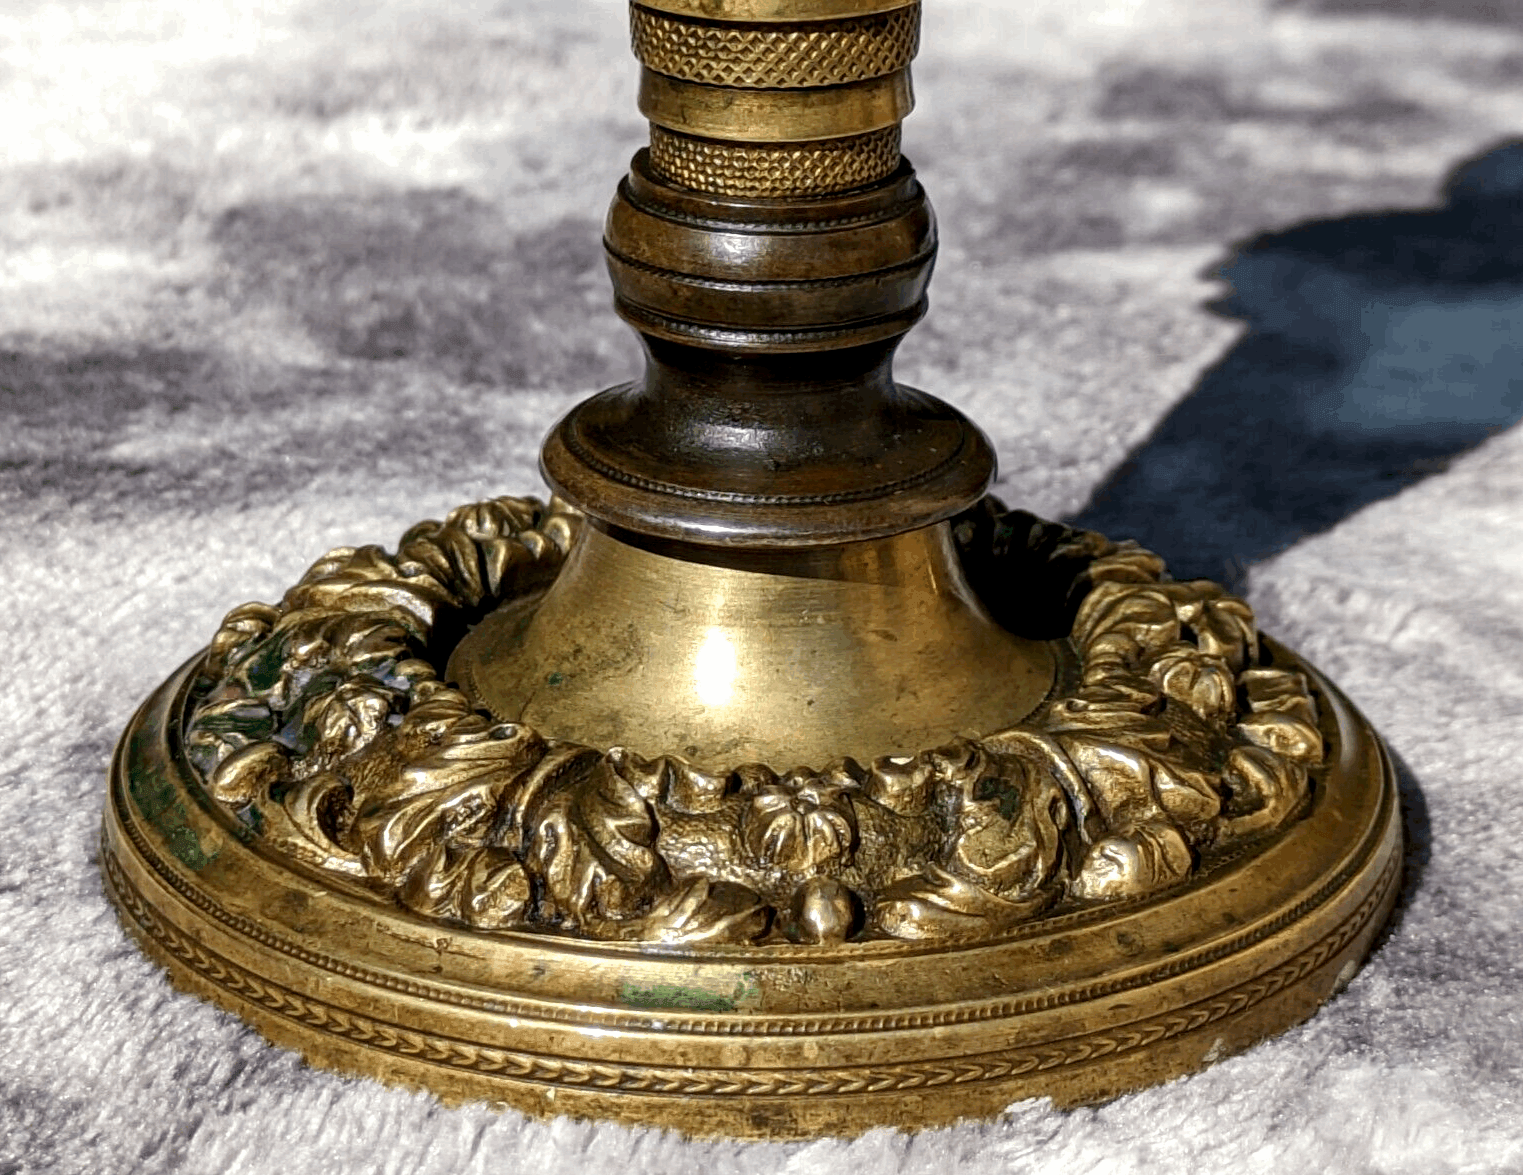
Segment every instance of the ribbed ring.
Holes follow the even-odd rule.
[[[901,123],[914,106],[908,70],[846,85],[804,90],[753,90],[703,85],[671,78],[644,68],[641,80],[639,107],[648,120],[668,130],[697,137],[748,143],[795,143],[864,134]]]
[[[640,6],[631,7],[631,33],[635,55],[649,70],[682,80],[718,86],[751,89],[792,89],[840,85],[883,76],[906,68],[915,56],[919,43],[920,7],[918,3],[892,11],[851,20],[767,26],[720,23],[675,16]]]

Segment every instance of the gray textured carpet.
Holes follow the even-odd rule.
[[[620,6],[607,0],[241,4],[229,0],[11,0],[0,14],[0,563],[8,638],[0,787],[0,1172],[828,1172],[1523,1171],[1523,793],[1517,754],[1523,699],[1523,380],[1523,150],[1496,149],[1523,124],[1523,5],[1516,0],[1009,0],[930,0],[908,147],[942,213],[944,245],[932,316],[906,345],[900,374],[970,410],[998,442],[1004,496],[1035,510],[1146,539],[1185,572],[1216,574],[1248,592],[1267,626],[1332,672],[1401,757],[1413,854],[1395,927],[1345,994],[1308,1025],[1198,1076],[1080,1113],[1022,1103],[995,1124],[811,1145],[735,1145],[437,1105],[427,1097],[311,1071],[223,1014],[177,993],[129,946],[101,893],[94,846],[109,747],[141,697],[206,639],[230,604],[275,596],[329,545],[394,540],[409,523],[482,495],[535,490],[538,437],[575,398],[633,372],[637,348],[610,312],[598,245],[600,214],[640,137]]]

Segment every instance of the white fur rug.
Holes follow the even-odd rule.
[[[538,438],[572,400],[633,373],[638,351],[611,311],[599,250],[600,215],[641,136],[621,6],[609,0],[73,0],[11,0],[0,13],[0,561],[9,657],[0,715],[0,1172],[799,1172],[1523,1172],[1523,465],[1523,152],[1494,149],[1523,125],[1523,5],[1516,0],[930,0],[907,146],[942,214],[944,245],[932,316],[905,345],[900,377],[959,402],[996,438],[1009,501],[1146,539],[1184,572],[1224,576],[1251,597],[1265,625],[1328,669],[1384,733],[1403,764],[1411,858],[1398,918],[1364,972],[1311,1023],[1200,1075],[1079,1113],[1022,1103],[994,1123],[803,1145],[739,1145],[437,1105],[429,1097],[313,1071],[216,1010],[177,993],[127,942],[101,892],[94,849],[109,748],[140,698],[210,636],[229,605],[277,595],[330,545],[396,539],[408,524],[486,494],[535,491]]]

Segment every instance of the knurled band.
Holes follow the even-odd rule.
[[[632,43],[636,56],[649,69],[681,80],[726,87],[752,89],[790,89],[838,85],[888,75],[908,66],[918,50],[921,7],[917,4],[894,11],[850,20],[768,26],[720,23],[670,15],[638,6],[631,6]]]
[[[651,124],[650,161],[652,170],[679,186],[724,196],[745,197],[817,196],[841,192],[879,182],[895,172],[900,162],[901,127],[896,125],[861,135],[809,143],[765,145],[718,142],[678,135]]]

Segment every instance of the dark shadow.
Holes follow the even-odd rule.
[[[66,510],[86,502],[95,519],[253,503],[318,478],[395,479],[447,465],[462,484],[500,485],[504,460],[529,461],[549,418],[525,422],[508,400],[517,391],[597,389],[637,371],[638,347],[611,310],[597,223],[579,214],[525,227],[502,208],[454,189],[425,189],[249,202],[229,209],[210,226],[221,264],[204,295],[225,305],[238,345],[195,348],[92,344],[72,338],[7,334],[0,347],[0,500],[48,498],[49,509]],[[145,187],[162,177],[128,172],[123,182]],[[84,199],[60,179],[62,202]],[[41,178],[30,177],[36,195],[47,195]]]
[[[568,215],[549,225],[520,228],[502,208],[453,188],[249,202],[226,211],[211,232],[227,268],[219,292],[237,305],[270,300],[298,318],[316,342],[333,356],[379,362],[409,361],[440,371],[457,382],[497,387],[594,386],[607,381],[610,354],[599,335],[618,330],[608,300],[598,224],[588,216]]]
[[[1523,146],[1523,139],[1500,146],[1459,167],[1449,179],[1444,205],[1433,210],[1382,212],[1312,222],[1249,240],[1217,272],[1233,289],[1213,310],[1248,324],[1248,332],[1095,493],[1075,523],[1118,537],[1132,537],[1162,554],[1179,578],[1208,577],[1240,588],[1247,567],[1446,467],[1449,461],[1523,418]]]
[[[206,406],[209,388],[218,389],[219,361],[213,353],[173,347],[72,347],[49,340],[10,337],[0,347],[0,433],[8,442],[0,452],[0,501],[54,498],[59,504],[87,504],[95,517],[137,500],[179,504],[201,501],[216,468],[237,442],[200,446],[191,458],[167,445],[123,449],[123,441],[137,434],[168,433],[196,417]],[[230,411],[248,411],[245,404]]]
[[[1422,789],[1407,763],[1393,751],[1391,755],[1396,774],[1404,835],[1402,877],[1393,913],[1372,944],[1372,952],[1379,950],[1399,929],[1415,895],[1421,887],[1422,881],[1431,857],[1432,835],[1429,811]]]

